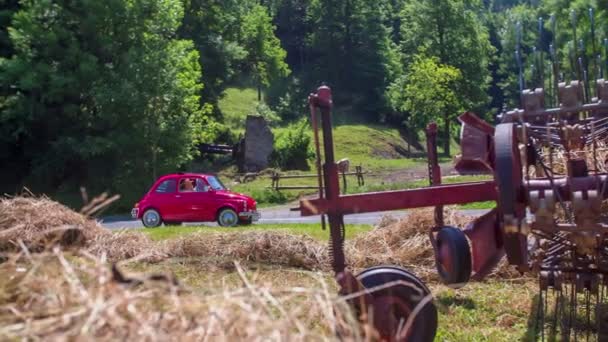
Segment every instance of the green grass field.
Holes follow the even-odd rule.
[[[353,172],[355,166],[361,165],[364,171],[374,173],[365,177],[365,186],[357,186],[355,177],[349,177],[348,194],[378,191],[406,189],[427,186],[426,180],[416,181],[397,176],[413,168],[425,171],[426,158],[406,158],[403,154],[407,149],[407,142],[402,136],[397,128],[378,124],[362,123],[362,119],[349,115],[349,108],[340,108],[335,111],[333,134],[336,160],[349,158]],[[219,104],[228,124],[234,131],[242,131],[247,114],[254,112],[258,103],[256,90],[252,88],[228,88]],[[260,207],[264,207],[292,202],[303,196],[314,194],[316,190],[287,190],[279,192],[269,189],[271,182],[270,177],[262,177],[252,182],[240,184],[228,185],[235,191],[250,195],[256,199]],[[316,186],[316,178],[281,180],[281,186]],[[281,174],[315,174],[314,161],[309,161],[310,171],[288,171]],[[446,183],[461,181],[479,180],[485,178],[445,178]],[[465,206],[467,208],[487,208],[492,205],[488,203],[476,203]],[[275,137],[286,131],[287,127],[272,127]],[[422,147],[425,145],[423,132],[417,132]],[[231,168],[223,171],[224,179],[235,170]],[[454,142],[452,148],[453,153],[457,153],[458,147]],[[451,158],[442,158],[441,162],[449,162]],[[312,136],[312,130],[308,133]],[[413,148],[413,152],[419,152]]]
[[[176,226],[164,227],[156,229],[148,229],[144,231],[154,240],[162,240],[169,239],[184,235],[195,233],[209,233],[220,232],[225,233],[227,232],[236,234],[245,231],[275,231],[284,232],[297,235],[306,235],[321,241],[326,241],[329,237],[329,230],[323,231],[320,224],[254,224],[249,226],[242,226],[226,228],[220,227],[194,226]],[[359,234],[370,231],[373,228],[369,225],[346,225],[346,237],[351,238]]]

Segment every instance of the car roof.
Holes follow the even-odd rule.
[[[159,177],[157,181],[165,180],[166,179],[176,177],[210,177],[214,176],[214,175],[199,173],[174,173],[165,175]]]

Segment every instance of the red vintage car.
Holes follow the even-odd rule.
[[[167,225],[179,225],[183,222],[206,222],[217,221],[220,226],[234,226],[238,224],[249,224],[260,219],[260,215],[256,208],[256,201],[251,197],[229,191],[216,176],[191,173],[178,173],[160,177],[145,196],[134,206],[131,213],[133,218],[142,220],[143,225],[150,228],[159,226],[163,223]]]

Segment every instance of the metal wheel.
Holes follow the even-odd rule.
[[[525,265],[527,262],[526,236],[521,233],[521,224],[525,217],[525,212],[526,204],[522,201],[523,195],[523,184],[522,163],[516,133],[516,126],[512,123],[505,123],[497,125],[495,136],[495,179],[498,189],[498,193],[499,215],[505,237],[504,243],[509,263],[513,265]]]
[[[402,268],[390,266],[381,266],[364,270],[357,278],[365,288],[370,290],[373,301],[370,305],[374,326],[381,336],[383,340],[396,341],[420,342],[433,341],[437,327],[437,310],[432,300],[430,292],[420,279]],[[410,319],[411,321],[409,329],[405,330]],[[394,283],[388,287],[382,287]]]
[[[232,227],[238,224],[239,220],[237,213],[232,209],[228,208],[225,208],[220,211],[218,215],[217,221],[220,226],[227,227]]]
[[[154,228],[159,227],[162,223],[162,219],[160,214],[157,210],[153,209],[149,209],[144,212],[144,213],[142,217],[142,221],[143,225],[147,228]]]
[[[472,269],[472,265],[471,254],[468,241],[463,231],[457,228],[451,227],[444,227],[439,232],[437,236],[437,247],[436,264],[439,275],[443,282],[453,288],[461,288],[469,281]]]

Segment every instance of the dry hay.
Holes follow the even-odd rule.
[[[428,233],[434,225],[434,209],[430,208],[411,210],[407,216],[399,220],[388,218],[384,218],[371,232],[357,236],[346,245],[350,263],[356,268],[365,268],[385,264],[399,265],[410,269],[424,279],[433,278],[436,273],[435,268],[435,262],[433,249],[429,239]],[[445,220],[448,225],[457,226],[462,226],[470,220],[450,209],[445,212]]]
[[[28,249],[37,251],[51,244],[58,243],[64,246],[82,246],[97,235],[102,234],[107,231],[94,222],[64,206],[45,197],[38,198],[32,197],[17,197],[0,199],[0,252],[21,250],[18,241],[22,241]]]
[[[595,148],[596,156],[594,159],[594,148],[593,143],[586,145],[583,149],[575,151],[567,152],[562,146],[551,149],[544,147],[541,152],[541,157],[545,165],[553,170],[556,175],[566,175],[566,167],[568,158],[573,159],[584,159],[589,170],[597,170],[599,172],[604,173],[608,172],[608,141],[604,140],[597,140]]]
[[[248,262],[264,263],[296,267],[312,270],[321,269],[328,264],[328,260],[326,247],[310,237],[274,231],[253,231],[237,233],[196,233],[167,242],[167,249],[170,256],[175,257],[202,257],[222,261],[227,259],[231,261],[236,260]]]
[[[58,243],[64,247],[77,247],[97,256],[104,254],[111,262],[132,259],[149,262],[158,262],[170,257],[198,257],[209,263],[230,264],[234,261],[270,264],[316,270],[328,270],[330,265],[327,245],[309,237],[274,231],[257,231],[234,233],[199,233],[164,242],[154,242],[146,234],[139,232],[110,232],[84,216],[46,198],[18,197],[0,200],[0,251],[14,252],[26,248],[37,251]],[[383,264],[400,265],[413,270],[425,280],[436,280],[434,255],[427,233],[433,225],[433,208],[411,210],[406,217],[398,220],[386,215],[380,224],[370,231],[346,242],[345,247],[348,262],[355,270]],[[472,220],[459,214],[455,210],[449,209],[445,213],[445,220],[448,225],[462,227]],[[518,275],[505,265],[497,270],[497,276],[511,277]]]
[[[428,236],[430,230],[434,225],[434,208],[421,209],[411,210],[407,216],[401,219],[385,216],[380,223],[370,232],[366,234],[361,234],[346,244],[348,257],[351,265],[357,269],[361,269],[378,265],[399,265],[411,270],[425,281],[438,281],[434,252]],[[462,215],[452,208],[447,208],[444,212],[444,221],[449,226],[463,228],[475,218]],[[520,278],[520,274],[503,259],[490,276],[500,278]]]
[[[370,340],[369,329],[361,329],[343,300],[336,295],[320,276],[310,274],[318,284],[309,288],[268,288],[251,283],[243,269],[236,266],[243,285],[235,290],[220,290],[208,296],[195,295],[181,285],[170,282],[147,280],[138,285],[125,284],[113,275],[108,264],[99,259],[89,256],[64,255],[56,249],[53,254],[45,253],[26,258],[22,256],[14,258],[0,265],[0,272],[9,276],[0,279],[0,340],[125,340],[172,341],[217,340],[221,341],[250,340],[288,341],[335,340]]]
[[[102,234],[100,234],[91,239],[87,245],[86,251],[94,255],[99,256],[105,253],[107,257],[110,261],[119,261],[129,259],[137,259],[138,261],[153,262],[161,261],[168,257],[165,246],[153,241],[145,234],[140,232],[126,231],[122,231],[114,233],[106,231]]]
[[[45,197],[15,197],[0,199],[0,252],[5,253],[18,252],[24,249],[35,252],[40,252],[53,246],[60,245],[65,248],[83,249],[99,256],[104,252],[112,262],[136,257],[149,261],[154,261],[162,259],[164,255],[163,250],[154,244],[145,234],[130,232],[113,233],[102,227],[95,221],[60,204]]]

